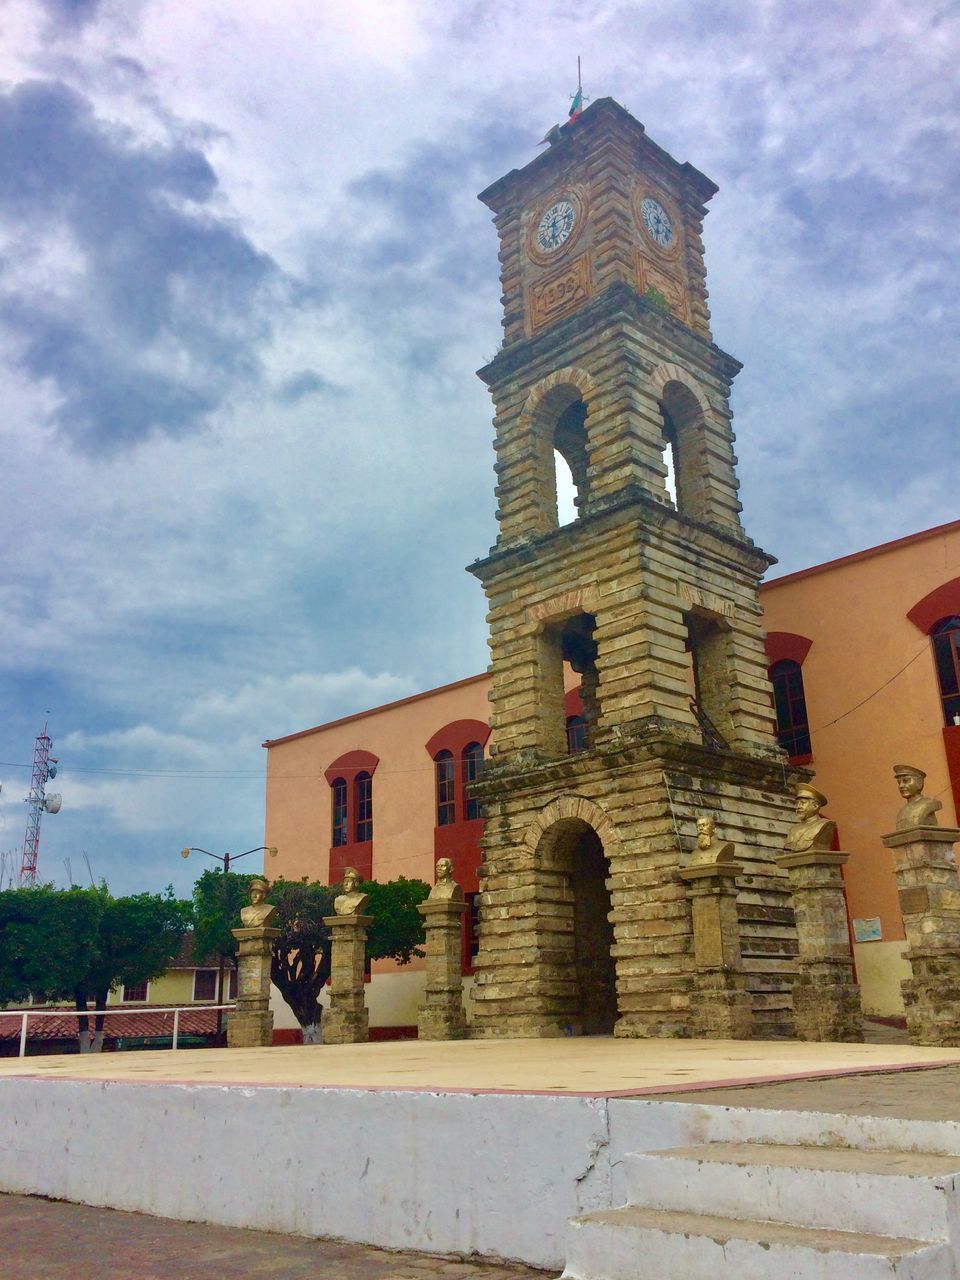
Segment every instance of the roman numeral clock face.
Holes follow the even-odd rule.
[[[536,234],[536,246],[542,253],[552,253],[561,247],[570,237],[576,221],[576,212],[569,200],[559,200],[546,210],[539,222]]]
[[[647,196],[640,203],[640,213],[644,227],[653,241],[662,248],[666,249],[672,246],[674,239],[674,231],[670,217],[659,202],[654,198]]]

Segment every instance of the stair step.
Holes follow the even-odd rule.
[[[716,1142],[703,1145],[630,1155],[625,1162],[624,1174],[627,1202],[654,1209],[684,1212],[694,1207],[700,1212],[734,1218],[742,1216],[805,1227],[883,1234],[893,1226],[906,1237],[930,1240],[947,1238],[948,1192],[960,1176],[960,1156],[834,1147]]]
[[[943,1242],[800,1226],[789,1224],[629,1206],[571,1218],[564,1280],[722,1280],[910,1280],[950,1280],[956,1275],[949,1245]]]

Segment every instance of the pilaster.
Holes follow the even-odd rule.
[[[272,1044],[273,1018],[269,1005],[273,940],[280,936],[280,929],[265,926],[236,928],[231,931],[238,944],[238,993],[235,1010],[230,1014],[227,1023],[227,1047],[240,1048],[268,1046]]]
[[[325,1044],[358,1043],[368,1040],[368,1011],[365,1005],[364,960],[367,931],[374,917],[359,914],[324,916],[324,922],[331,931],[331,963],[330,1006],[323,1019],[323,1040]]]

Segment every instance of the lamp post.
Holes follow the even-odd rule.
[[[229,872],[231,863],[251,854],[265,851],[270,858],[277,857],[278,849],[274,846],[261,846],[233,855],[229,851],[221,855],[198,847],[191,846],[181,849],[181,857],[187,859],[191,852],[198,852],[214,859],[222,863],[224,876]],[[223,1006],[223,977],[224,967],[223,954],[219,955],[217,993],[217,1005]],[[217,1007],[217,1033],[218,1039],[222,1032],[223,1008]]]

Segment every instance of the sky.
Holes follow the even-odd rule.
[[[263,843],[264,741],[479,672],[487,662],[482,589],[463,569],[495,541],[491,400],[475,374],[501,341],[496,232],[475,193],[535,157],[547,128],[565,118],[581,55],[585,95],[615,97],[674,157],[691,162],[720,185],[704,229],[714,340],[745,364],[732,393],[745,530],[789,572],[958,517],[957,211],[960,206],[960,9],[937,0],[590,0],[445,0],[4,0],[0,8],[0,689],[0,850],[22,851],[34,737],[48,721],[64,807],[42,821],[39,879],[85,881],[84,856],[115,893],[190,887],[207,859],[178,857],[183,845],[237,853]]]

